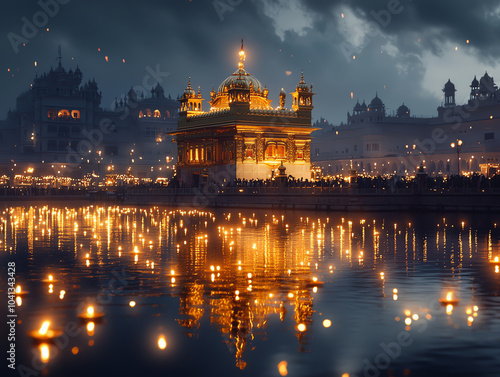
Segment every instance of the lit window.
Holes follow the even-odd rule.
[[[64,109],[63,109],[58,112],[58,118],[69,118],[70,116],[70,112],[68,110]]]
[[[147,117],[151,117],[151,113],[152,114],[150,109],[147,109],[146,111]]]
[[[154,111],[154,117],[156,118],[160,118],[161,116],[161,114],[159,110],[158,109]]]
[[[72,113],[71,114],[73,119],[80,119],[80,111],[76,110],[72,110]]]

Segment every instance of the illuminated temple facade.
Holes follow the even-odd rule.
[[[202,175],[207,177],[209,183],[223,184],[234,179],[269,179],[274,177],[278,167],[282,164],[286,167],[286,174],[297,179],[309,179],[311,175],[310,170],[310,151],[311,133],[316,129],[311,126],[313,99],[312,85],[307,85],[302,74],[301,79],[292,95],[292,109],[285,109],[286,95],[282,88],[279,97],[279,106],[272,107],[268,89],[244,69],[245,53],[242,46],[239,56],[240,60],[236,71],[221,83],[217,91],[210,91],[209,111],[203,111],[203,99],[199,88],[197,92],[191,87],[190,80],[180,100],[180,111],[177,131],[173,133],[176,137],[180,178],[183,183],[198,186]]]

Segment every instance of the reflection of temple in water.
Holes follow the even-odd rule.
[[[310,240],[303,237],[301,231],[290,234],[282,228],[278,219],[270,216],[269,221],[260,225],[255,217],[249,218],[238,217],[231,220],[231,213],[223,216],[229,225],[217,226],[217,238],[207,242],[207,229],[196,225],[204,224],[203,215],[194,220],[196,230],[190,234],[182,231],[189,219],[178,217],[171,223],[178,237],[174,243],[181,245],[191,245],[178,253],[179,264],[183,266],[183,278],[178,280],[180,289],[174,295],[180,297],[179,315],[176,321],[183,327],[187,336],[197,336],[203,316],[208,315],[212,326],[223,335],[223,340],[235,357],[237,368],[245,369],[244,354],[253,340],[267,340],[267,323],[272,316],[276,316],[283,322],[292,318],[295,329],[300,323],[309,326],[312,322],[313,293],[319,288],[311,282],[311,272],[316,264],[308,248]],[[307,331],[296,330],[300,351],[307,351]],[[241,224],[249,225],[252,235],[246,235],[242,231]],[[274,240],[277,235],[284,238],[284,244]],[[246,241],[251,236],[252,244]]]

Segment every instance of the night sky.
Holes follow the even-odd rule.
[[[449,77],[457,87],[457,103],[463,103],[467,100],[473,75],[482,76],[486,70],[493,78],[500,77],[500,1],[484,0],[467,1],[461,0],[346,0],[340,1],[318,0],[145,0],[141,1],[61,0],[54,6],[55,0],[28,1],[16,0],[3,3],[0,19],[1,36],[0,119],[4,119],[7,111],[15,106],[15,98],[29,86],[35,76],[57,66],[58,45],[61,45],[63,66],[67,69],[79,66],[86,80],[95,78],[103,95],[102,107],[111,108],[115,97],[123,96],[131,87],[150,86],[154,81],[150,71],[157,71],[165,92],[175,98],[183,91],[190,75],[193,87],[201,86],[203,96],[207,101],[213,84],[216,90],[218,85],[236,69],[241,39],[245,40],[246,70],[268,87],[274,105],[278,105],[278,94],[282,87],[288,93],[293,92],[303,68],[305,81],[314,85],[315,99],[314,119],[323,117],[336,124],[345,120],[357,100],[369,102],[377,92],[391,114],[403,102],[409,106],[413,115],[434,115],[443,98],[441,89]],[[26,20],[37,23],[36,30],[22,30]],[[291,96],[287,96],[287,107],[291,106]],[[50,7],[45,12],[40,3]]]

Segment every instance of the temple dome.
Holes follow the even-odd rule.
[[[261,87],[261,83],[256,78],[249,74],[242,68],[237,70],[230,76],[223,81],[218,88],[218,92],[221,93],[227,92],[230,88],[232,84],[233,86],[237,81],[241,83],[241,79],[246,85],[246,86],[251,87],[251,83],[255,91],[260,91]]]
[[[380,108],[384,107],[384,105],[382,101],[378,96],[378,94],[376,94],[376,97],[371,100],[369,107],[372,108]]]
[[[409,117],[410,115],[410,111],[408,107],[403,103],[402,105],[398,107],[397,112],[397,117]]]

